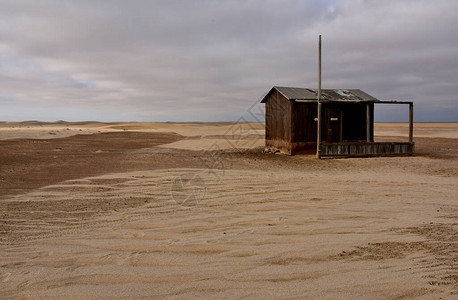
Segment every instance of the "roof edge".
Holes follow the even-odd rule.
[[[365,92],[360,89],[322,89],[322,94],[321,100],[330,102],[334,101],[363,102],[372,102],[376,103],[382,101]],[[317,100],[317,96],[318,89],[308,88],[287,87],[279,86],[274,86],[261,98],[261,103],[266,103],[266,102],[273,91],[275,90],[287,100]]]

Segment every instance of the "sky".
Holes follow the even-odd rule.
[[[284,86],[317,88],[318,35],[323,35],[322,88],[358,88],[382,100],[414,100],[414,121],[419,122],[458,122],[458,0],[322,0],[128,0],[121,1],[73,0],[0,0],[0,121],[38,120],[49,121],[63,120],[72,121],[90,120],[105,121],[228,121],[261,119],[262,105],[256,103],[273,86]],[[376,121],[408,121],[407,105],[380,105],[376,105]]]

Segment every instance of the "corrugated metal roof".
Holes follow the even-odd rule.
[[[374,102],[381,101],[376,98],[358,89],[321,89],[321,99],[329,101],[369,101]],[[281,87],[275,86],[266,95],[261,102],[265,102],[266,99],[271,92],[275,89],[280,93],[286,98],[290,100],[317,100],[318,89],[287,87]]]
[[[306,100],[317,99],[317,95],[313,90],[304,88],[286,87],[273,87],[273,89],[275,89],[288,99],[292,100],[293,99],[301,99]]]

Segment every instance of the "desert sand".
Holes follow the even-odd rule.
[[[313,155],[288,156],[263,152],[264,134],[262,123],[133,123],[65,122],[45,123],[32,121],[19,123],[0,122],[0,299],[110,299],[115,298],[230,299],[237,298],[284,299],[288,298],[313,299],[450,299],[458,296],[458,134],[458,123],[415,123],[416,155],[407,157],[389,157],[316,160]],[[407,124],[378,123],[375,128],[376,140],[407,140]]]

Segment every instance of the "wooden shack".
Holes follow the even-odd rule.
[[[321,156],[370,156],[393,155],[410,155],[414,153],[413,132],[413,103],[408,101],[382,101],[358,89],[322,89],[320,102],[322,107],[321,134],[321,142],[320,146]],[[291,155],[299,153],[314,153],[317,149],[317,89],[285,87],[274,86],[262,99],[260,103],[265,103],[266,107],[265,130],[265,143],[266,149],[280,152]],[[374,104],[409,104],[409,142],[374,142]]]

